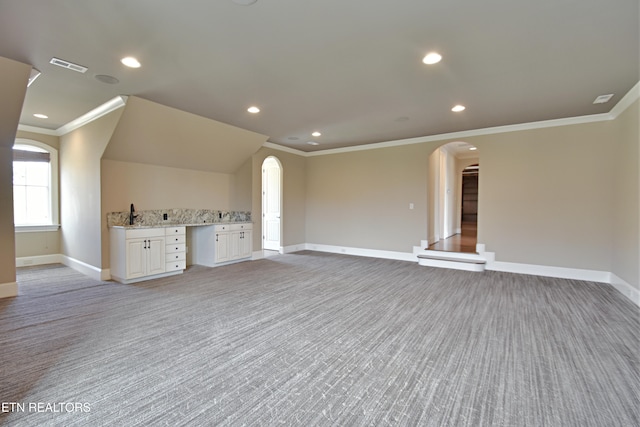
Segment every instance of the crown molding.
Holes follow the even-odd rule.
[[[285,146],[280,145],[269,142],[265,142],[262,146],[263,147],[281,151],[301,156],[306,157],[309,153],[299,150]]]
[[[304,152],[280,146],[276,144],[270,143],[271,148],[293,152],[304,157],[310,157],[368,150],[430,142],[454,139],[462,139],[477,136],[547,128],[614,120],[640,97],[640,81],[607,113],[590,115],[510,125],[486,128],[428,136],[411,138],[350,147],[322,150],[311,152]]]
[[[615,119],[628,108],[637,100],[640,98],[640,82],[638,82],[611,110],[609,114],[611,117],[611,119]]]
[[[54,136],[59,136],[55,130],[43,128],[32,126],[27,125],[19,124],[17,129],[20,131],[30,132],[34,133],[47,135]]]
[[[128,97],[126,96],[117,96],[87,113],[56,129],[56,133],[58,136],[62,136],[112,112],[126,105]]]

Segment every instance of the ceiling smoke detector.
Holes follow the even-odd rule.
[[[71,62],[60,59],[54,57],[50,60],[50,64],[51,64],[64,68],[75,71],[81,73],[85,73],[88,69],[88,68]]]
[[[95,79],[103,83],[110,84],[115,84],[120,83],[118,79],[112,76],[108,75],[94,75]]]
[[[593,102],[593,104],[599,104],[606,103],[615,95],[613,94],[608,94],[606,95],[601,95],[596,98]]]

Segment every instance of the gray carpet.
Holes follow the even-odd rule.
[[[476,273],[421,267],[415,263],[309,252],[302,252],[212,269],[195,266],[178,276],[131,285],[94,281],[60,265],[19,269],[20,297],[0,301],[0,403],[18,402],[13,412],[0,414],[0,423],[13,426],[136,426],[141,425],[294,426],[640,426],[640,311],[609,285],[493,272]]]

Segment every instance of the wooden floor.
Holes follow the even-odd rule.
[[[433,244],[428,247],[429,250],[436,250],[449,252],[453,252],[476,253],[477,233],[477,222],[463,222],[461,228],[461,233],[439,241]]]

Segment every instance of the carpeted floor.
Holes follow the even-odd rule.
[[[193,265],[183,275],[130,285],[94,281],[62,265],[18,269],[19,297],[0,301],[0,385],[1,423],[13,426],[129,426],[148,425],[238,426],[283,425],[306,426],[640,426],[640,310],[609,285],[493,272],[477,273],[420,267],[415,263],[309,252],[302,252],[212,269]]]

